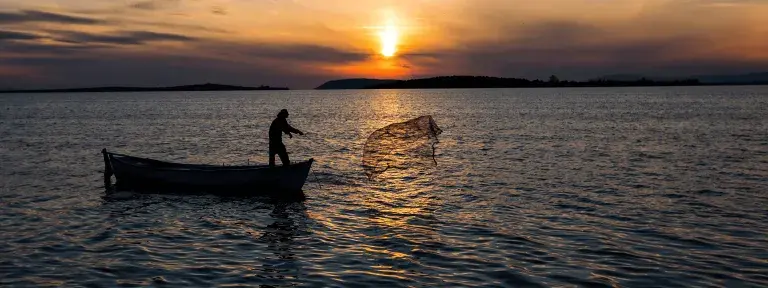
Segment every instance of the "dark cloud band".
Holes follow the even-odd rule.
[[[120,31],[110,35],[104,34],[94,34],[82,32],[66,31],[58,31],[56,39],[62,42],[73,43],[90,44],[94,43],[99,44],[111,44],[134,45],[144,44],[149,42],[168,41],[190,41],[195,40],[195,38],[177,34],[151,32],[147,31]]]
[[[13,24],[33,22],[44,22],[68,24],[99,24],[104,22],[102,20],[83,17],[66,15],[62,14],[33,10],[26,10],[18,12],[0,12],[0,24]]]
[[[6,31],[0,30],[0,41],[9,40],[28,40],[37,39],[44,38],[40,36],[35,34],[20,32],[10,31]]]

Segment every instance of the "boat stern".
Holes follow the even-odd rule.
[[[309,160],[291,165],[287,167],[281,167],[277,168],[280,174],[278,178],[278,189],[286,191],[302,191],[303,187],[310,172],[314,159],[309,159]]]

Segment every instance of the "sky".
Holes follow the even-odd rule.
[[[396,0],[71,0],[0,0],[0,89],[57,88],[92,86],[162,86],[201,83],[284,86],[298,89],[313,88],[329,80],[344,78],[377,78],[402,79],[443,75],[476,75],[544,79],[553,74],[561,79],[582,80],[613,74],[635,74],[666,77],[757,72],[768,71],[768,0]]]

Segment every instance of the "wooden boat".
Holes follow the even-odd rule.
[[[228,195],[268,196],[301,193],[314,159],[296,163],[289,166],[270,167],[266,165],[246,166],[232,166],[181,164],[131,156],[108,152],[105,148],[102,151],[105,163],[105,182],[110,181],[113,174],[117,180],[116,187],[132,189],[141,188],[172,188],[176,191],[203,191],[208,193]]]

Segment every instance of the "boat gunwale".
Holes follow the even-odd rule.
[[[240,166],[221,166],[205,164],[187,164],[170,162],[146,158],[132,156],[118,153],[106,152],[110,161],[117,161],[123,164],[143,169],[150,169],[166,171],[188,171],[211,172],[249,171],[269,170],[273,168],[283,169],[288,168],[301,168],[305,166],[310,166],[314,162],[314,158],[304,161],[293,163],[287,167],[283,166],[269,167],[268,165]],[[147,166],[141,166],[119,158],[122,157],[137,159],[143,161],[172,165],[177,167]],[[119,157],[112,157],[113,155]]]

